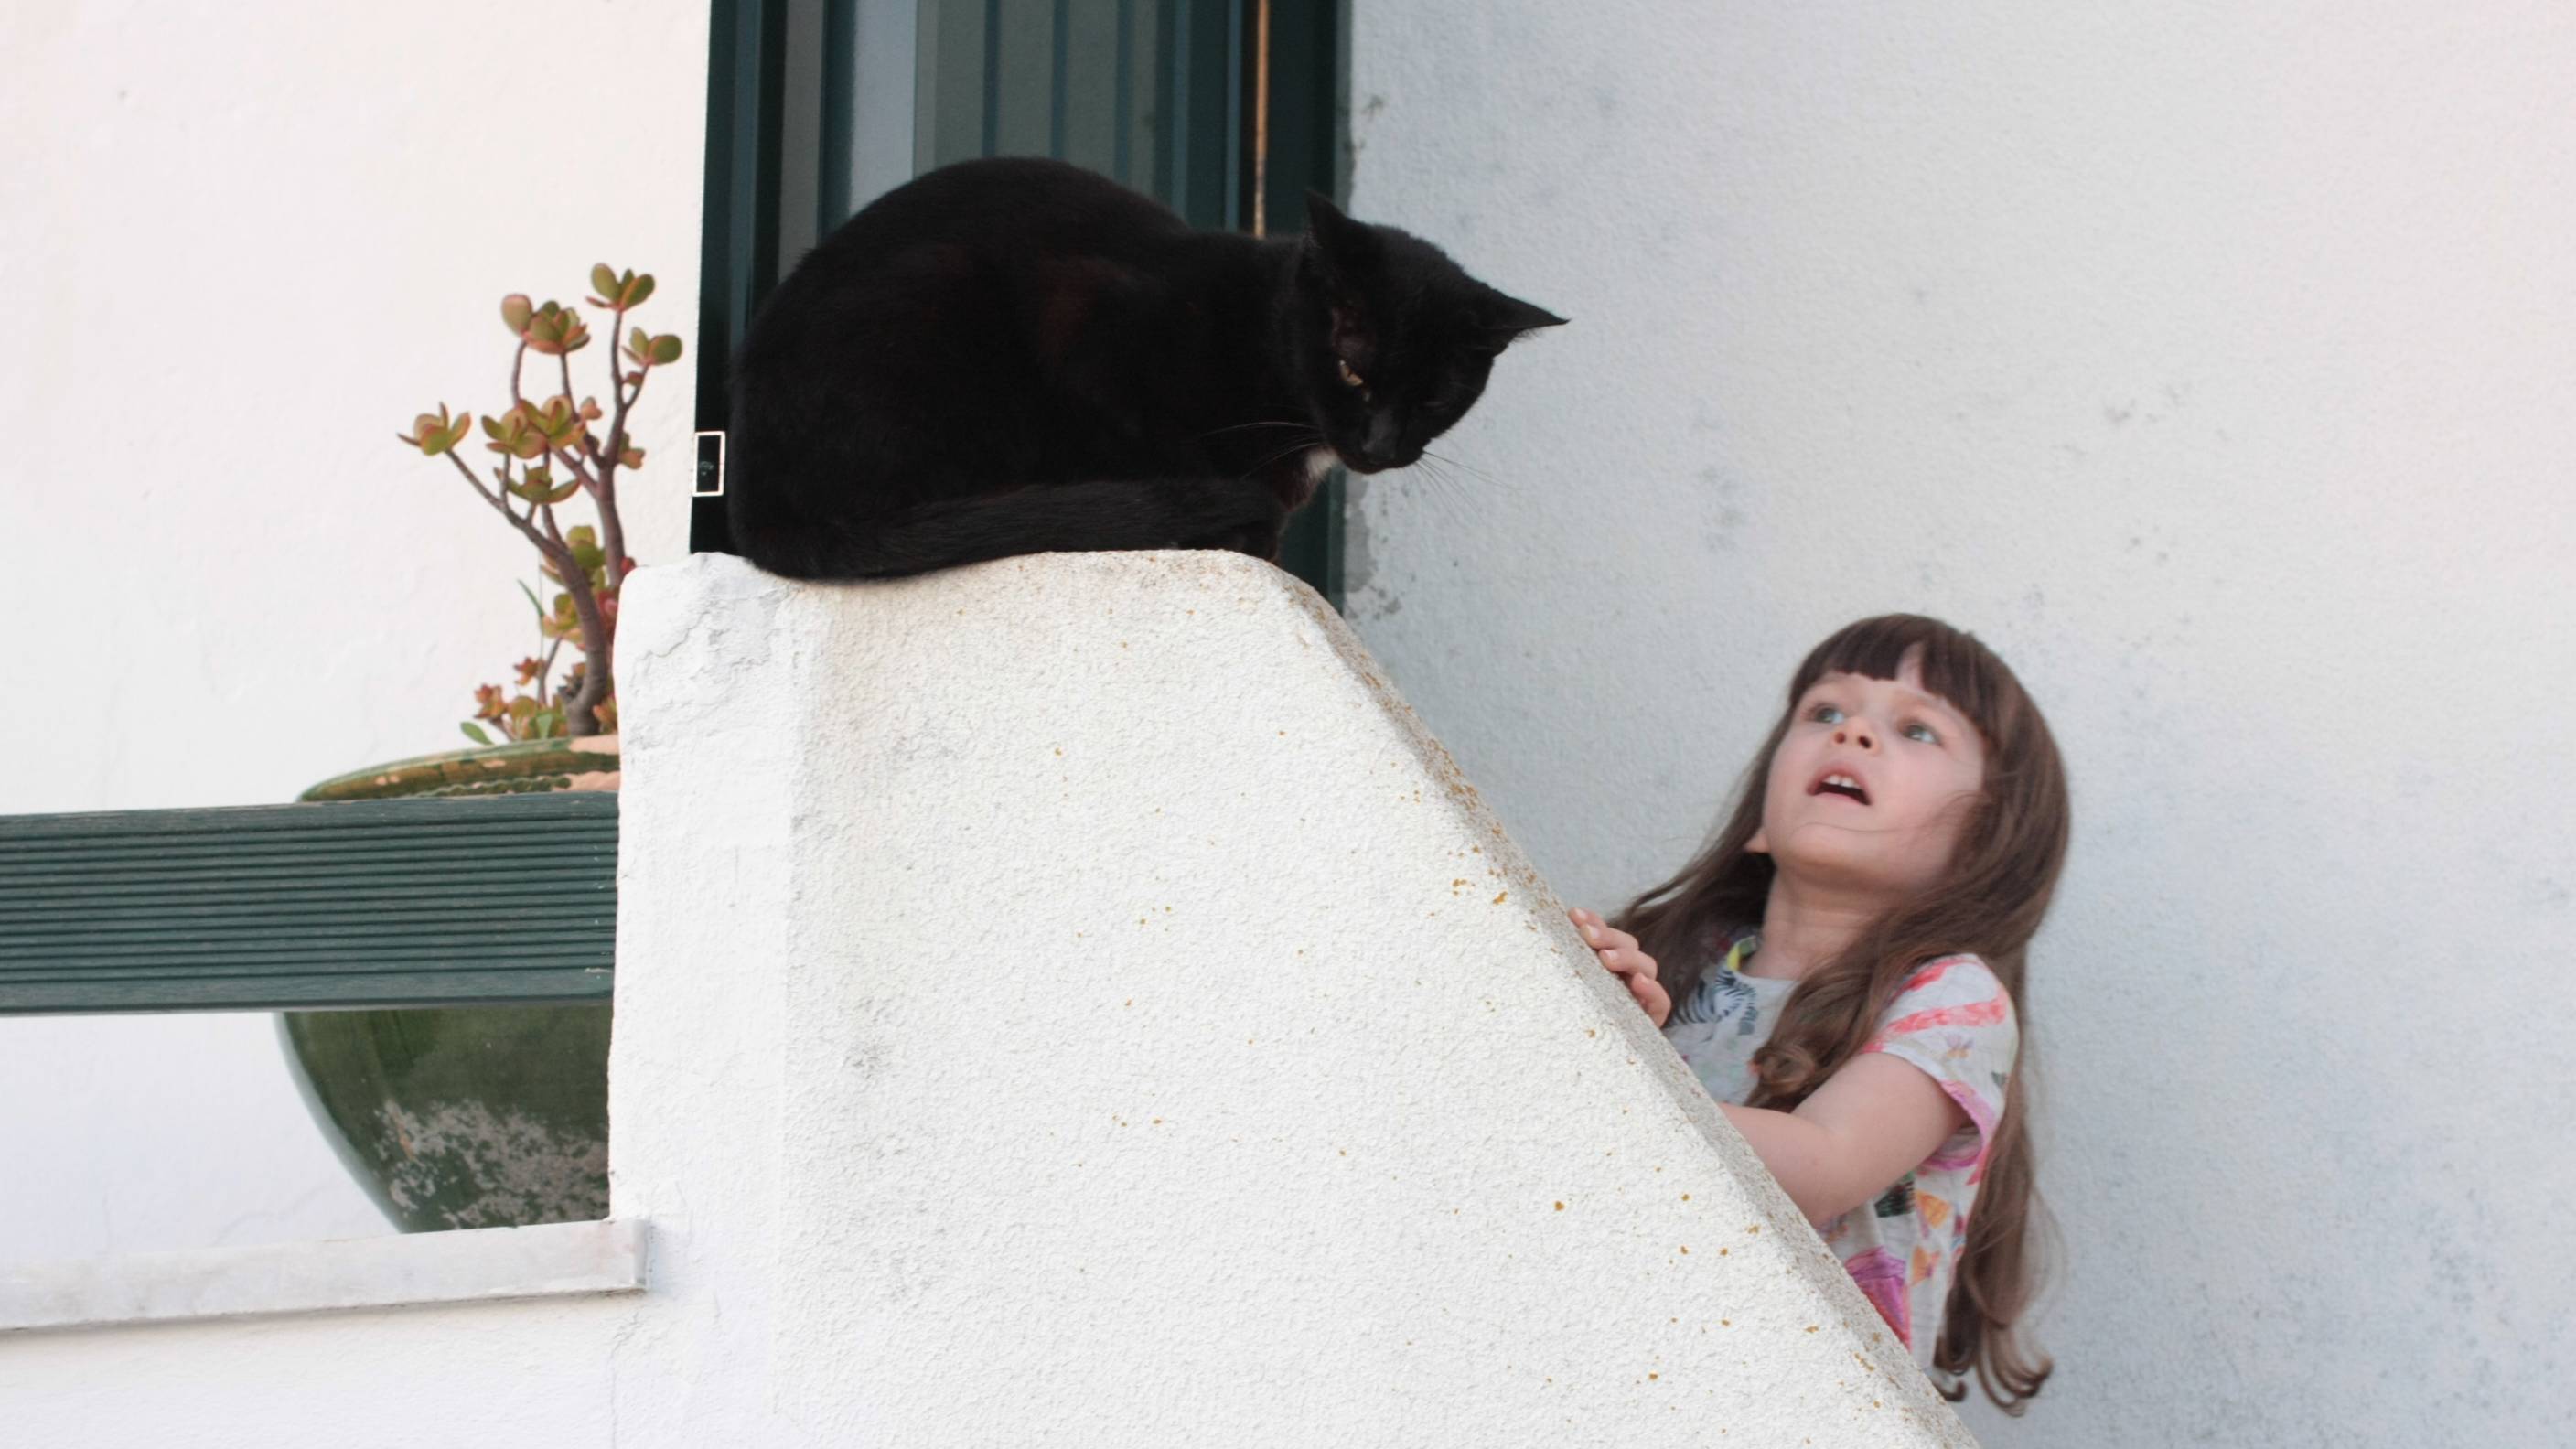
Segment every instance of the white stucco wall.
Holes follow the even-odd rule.
[[[614,1214],[650,1245],[643,1295],[8,1336],[0,1345],[0,1402],[27,1443],[365,1442],[1110,1446],[1728,1443],[1897,1446],[1971,1443],[1852,1282],[1563,919],[1557,901],[1336,616],[1287,575],[1237,555],[1172,553],[1022,558],[881,586],[794,586],[717,556],[646,571],[630,588],[621,653],[627,700],[612,1143]],[[453,1274],[519,1243],[504,1232],[442,1259]],[[333,1254],[333,1291],[351,1292],[364,1252]]]
[[[594,261],[656,272],[661,288],[637,319],[694,338],[707,19],[699,0],[549,4],[142,6],[15,0],[0,9],[0,380],[0,596],[12,708],[0,711],[0,813],[274,802],[341,770],[457,745],[475,684],[499,680],[534,641],[514,579],[535,577],[531,552],[443,466],[408,456],[392,437],[436,401],[486,411],[509,361],[496,303],[512,290],[575,301]],[[0,1021],[0,1160],[21,1165],[0,1199],[0,1258],[72,1256],[387,1230],[304,1118],[265,1015]],[[692,361],[656,376],[636,419],[653,460],[627,492],[630,551],[646,561],[683,553]],[[491,179],[533,168],[552,179],[494,196]]]
[[[1421,230],[1494,282],[1576,319],[1503,359],[1493,390],[1443,452],[1488,474],[1371,483],[1354,526],[1351,603],[1361,633],[1555,883],[1605,910],[1673,868],[1698,843],[1806,647],[1852,617],[1910,608],[1974,629],[2019,668],[2057,727],[2074,777],[2077,836],[2060,903],[2035,955],[2033,1022],[2046,1072],[2041,1176],[2072,1250],[2042,1336],[2061,1372],[2025,1421],[1968,1412],[1990,1445],[2543,1443],[2564,1437],[2576,1336],[2558,1261],[2576,1170],[2559,1150],[2576,1074],[2558,1040],[2575,996],[2576,611],[2575,149],[2576,17],[2560,7],[2434,5],[1793,7],[1631,0],[1588,6],[1411,1],[1354,5],[1355,214]]]
[[[2078,789],[2078,850],[2038,967],[2034,1024],[2049,1058],[2044,1177],[2075,1254],[2044,1334],[2062,1374],[2027,1422],[1970,1414],[1989,1443],[2539,1442],[2565,1414],[2570,1335],[2549,1217],[2576,1184],[2553,1144],[2573,1072],[2549,1033],[2570,1001],[2569,440],[2576,345],[2568,19],[2552,9],[2407,5],[2111,10],[2012,4],[1936,12],[1656,3],[1502,6],[1355,4],[1356,208],[1438,237],[1491,279],[1578,319],[1512,357],[1449,453],[1491,476],[1371,485],[1354,531],[1352,605],[1363,635],[1557,885],[1606,908],[1688,852],[1806,645],[1861,612],[1919,607],[1979,630],[2023,670],[2065,738]],[[519,654],[518,543],[387,437],[433,397],[482,407],[497,371],[496,293],[569,290],[602,255],[658,272],[662,327],[693,318],[702,6],[116,8],[42,0],[0,7],[0,293],[18,345],[0,351],[0,600],[20,626],[0,652],[29,707],[0,712],[0,811],[272,801],[343,766],[448,744],[463,692]],[[0,1194],[9,1255],[123,1251],[375,1229],[291,1098],[264,1017],[0,1023],[0,1161],[43,1163]],[[500,33],[575,49],[666,107],[621,109],[609,143],[590,97],[523,95],[478,49]],[[477,216],[473,180],[559,134],[611,147],[614,182]],[[637,508],[638,556],[679,552],[681,515]],[[688,378],[655,383],[673,457]]]

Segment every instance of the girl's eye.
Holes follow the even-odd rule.
[[[1940,737],[1929,725],[1919,722],[1912,722],[1905,726],[1904,731],[1907,737],[1916,739],[1922,742],[1936,745],[1940,743]]]
[[[1843,712],[1833,705],[1827,704],[1819,704],[1811,708],[1808,716],[1812,721],[1825,724],[1839,723],[1844,717]]]

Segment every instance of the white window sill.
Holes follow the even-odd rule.
[[[640,1221],[609,1220],[187,1251],[76,1261],[0,1265],[0,1333],[438,1304],[638,1292],[644,1287],[645,1232]]]

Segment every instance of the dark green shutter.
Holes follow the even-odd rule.
[[[520,796],[0,817],[0,1012],[93,1012],[602,1001],[610,995],[616,908],[617,797],[611,792],[566,792]]]

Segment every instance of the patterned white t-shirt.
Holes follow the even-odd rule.
[[[1874,1201],[1819,1225],[1820,1234],[1918,1362],[1929,1368],[2018,1044],[2017,1023],[2008,992],[1981,959],[1971,954],[1927,961],[1908,979],[1861,1050],[1885,1052],[1925,1070],[1964,1111],[1969,1123]],[[1664,1033],[1715,1100],[1741,1105],[1753,1088],[1752,1056],[1766,1041],[1796,981],[1741,974],[1727,964],[1714,964],[1669,1018]],[[1738,964],[1758,946],[1758,935],[1747,930],[1732,937],[1726,960]]]

